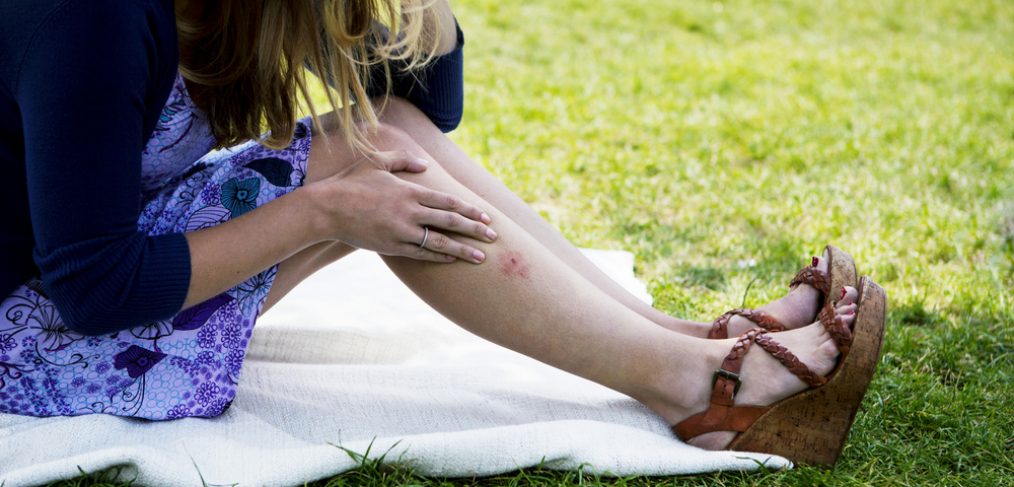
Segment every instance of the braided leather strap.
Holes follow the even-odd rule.
[[[713,431],[731,431],[744,432],[769,408],[758,406],[734,406],[734,399],[741,383],[738,374],[742,365],[742,359],[749,350],[757,335],[766,331],[754,328],[741,335],[713,377],[713,389],[708,409],[692,416],[671,427],[672,431],[684,442],[702,434]]]
[[[744,356],[749,352],[751,345],[755,343],[776,359],[792,373],[812,387],[819,387],[827,382],[826,378],[814,373],[791,352],[767,335],[768,331],[756,328],[748,331],[739,337],[719,369],[715,371],[713,388],[708,409],[687,418],[672,427],[673,432],[684,442],[702,434],[715,431],[729,431],[744,432],[762,415],[771,407],[760,406],[736,406],[733,401],[741,383],[739,376]]]
[[[739,380],[738,375],[742,366],[742,360],[753,344],[757,336],[766,332],[760,329],[755,328],[748,331],[739,337],[715,375],[711,403],[726,406],[733,406],[735,395],[739,387]]]
[[[769,336],[765,335],[761,335],[754,338],[757,345],[766,351],[776,359],[792,373],[805,383],[811,387],[818,387],[823,385],[827,382],[827,378],[814,373],[810,368],[803,363],[790,351]]]
[[[851,329],[839,317],[835,315],[834,309],[829,301],[822,308],[818,315],[818,319],[828,333],[843,356],[849,352],[852,343],[853,337]]]
[[[733,316],[740,316],[754,323],[761,329],[774,332],[782,331],[787,328],[771,315],[759,310],[738,308],[726,312],[715,320],[708,335],[708,339],[723,339],[728,338],[728,326],[729,322]]]
[[[830,295],[831,280],[829,274],[816,268],[815,264],[800,269],[790,282],[789,288],[791,288],[799,284],[808,284],[821,292],[826,296]]]

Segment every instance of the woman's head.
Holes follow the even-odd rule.
[[[436,48],[437,17],[432,13],[430,0],[192,0],[177,3],[177,22],[182,51],[181,69],[185,77],[205,88],[195,95],[197,103],[207,111],[212,129],[220,145],[227,146],[258,137],[267,127],[272,133],[261,143],[274,148],[286,147],[292,138],[300,100],[305,101],[315,119],[318,112],[309,99],[307,66],[322,80],[330,80],[335,89],[327,90],[329,103],[338,115],[344,135],[358,148],[365,149],[358,122],[375,124],[376,118],[366,95],[369,68],[396,59],[405,60],[410,68],[428,62]]]

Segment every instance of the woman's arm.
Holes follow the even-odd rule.
[[[422,172],[428,162],[406,154],[381,153],[370,162],[361,159],[339,174],[308,184],[239,217],[216,226],[186,234],[191,256],[191,282],[183,308],[195,305],[221,293],[257,273],[320,241],[338,240],[353,246],[386,254],[444,263],[454,262],[459,257],[468,260],[475,249],[456,241],[438,253],[418,248],[418,239],[424,225],[488,242],[495,240],[486,235],[489,218],[482,210],[455,197],[408,182],[393,175],[397,171]]]
[[[406,252],[417,253],[410,247],[394,248],[395,229],[390,230],[390,235],[352,235],[362,230],[339,228],[338,222],[362,219],[362,215],[336,215],[320,200],[346,201],[345,197],[354,197],[362,201],[362,207],[378,207],[381,203],[373,204],[363,200],[371,194],[350,195],[324,194],[344,191],[344,184],[333,179],[326,189],[312,185],[297,190],[238,218],[214,227],[186,234],[191,253],[191,283],[183,308],[195,305],[232,287],[260,271],[320,241],[338,239],[387,254]],[[437,22],[425,27],[438,30],[438,58],[426,70],[425,75],[444,86],[437,86],[409,76],[395,76],[392,88],[394,94],[406,97],[446,129],[453,129],[460,119],[462,100],[461,48],[463,39],[448,0],[437,0],[434,6]],[[405,159],[389,160],[388,171],[406,170],[420,171],[425,169]],[[481,220],[481,211],[468,205],[460,213],[475,220]],[[405,215],[390,214],[377,217],[393,223],[405,218]],[[390,201],[390,192],[378,188],[373,194]],[[445,254],[430,260],[447,261]]]
[[[305,190],[299,188],[235,219],[205,229],[184,234],[189,246],[191,280],[182,309],[186,309],[217,295],[324,238],[314,218],[307,218],[313,207]]]
[[[449,132],[455,129],[460,123],[463,113],[464,92],[463,59],[464,36],[452,12],[448,0],[438,0],[434,6],[439,25],[431,24],[425,28],[439,28],[439,37],[438,56],[425,66],[411,71],[406,71],[404,63],[396,61],[390,64],[391,84],[388,88],[385,70],[380,64],[371,70],[368,94],[372,97],[394,95],[405,99],[417,107],[443,132]]]
[[[182,233],[151,236],[139,231],[141,151],[159,112],[150,107],[162,107],[176,71],[175,27],[172,6],[163,2],[122,2],[117,0],[61,1],[38,26],[34,26],[31,41],[25,44],[20,69],[11,90],[21,116],[26,182],[8,181],[8,185],[26,184],[34,241],[34,257],[45,290],[68,328],[90,334],[121,329],[172,316],[183,302],[190,277],[188,247]]]
[[[174,17],[171,4],[104,0],[63,2],[35,32],[11,89],[22,117],[28,200],[35,242],[35,261],[41,273],[43,287],[68,328],[86,335],[100,335],[171,317],[182,308],[215,295],[324,237],[384,253],[436,260],[444,255],[416,254],[421,226],[417,220],[420,190],[394,183],[403,180],[377,168],[322,185],[313,183],[273,205],[268,204],[214,230],[185,235],[178,233],[150,236],[136,227],[141,203],[140,174],[143,145],[156,118],[148,116],[151,107],[161,108],[176,70]],[[368,202],[374,206],[344,214],[350,201]],[[319,198],[302,198],[313,193],[332,195]],[[316,211],[304,212],[308,202],[315,204]]]

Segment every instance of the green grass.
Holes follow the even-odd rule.
[[[781,295],[791,274],[827,241],[851,251],[861,269],[885,287],[891,299],[884,356],[840,462],[832,472],[805,467],[786,472],[728,473],[688,477],[621,480],[537,469],[486,479],[453,482],[458,485],[608,484],[613,485],[793,485],[838,484],[1011,485],[1014,481],[1014,336],[1014,16],[1014,3],[1007,1],[692,1],[460,0],[454,6],[467,34],[467,109],[464,123],[452,137],[579,245],[630,250],[659,307],[680,317],[709,318],[736,304],[758,305]],[[361,469],[318,483],[322,485],[448,484],[366,461]],[[65,485],[101,485],[101,481],[82,478]]]

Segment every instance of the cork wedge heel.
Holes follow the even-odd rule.
[[[704,433],[715,431],[735,431],[739,433],[726,449],[779,455],[799,463],[831,467],[837,462],[858,410],[878,363],[883,339],[886,308],[886,294],[882,288],[866,276],[860,282],[857,314],[851,330],[834,316],[833,306],[827,304],[820,313],[820,319],[842,354],[836,367],[828,376],[818,376],[811,371],[790,352],[772,339],[766,330],[753,329],[742,335],[715,375],[715,383],[709,408],[673,426],[673,431],[685,441]],[[734,404],[734,397],[739,384],[739,367],[752,342],[778,360],[811,388],[766,407]]]
[[[794,276],[789,285],[790,289],[798,284],[807,284],[821,292],[822,296],[818,309],[822,309],[828,302],[838,297],[832,290],[839,290],[846,286],[857,287],[857,272],[854,260],[848,253],[832,245],[826,245],[821,255],[826,252],[828,256],[828,268],[827,273],[818,269],[818,257],[813,257],[810,265],[804,267]],[[786,326],[769,314],[757,309],[736,308],[728,311],[715,319],[708,334],[708,339],[724,339],[729,338],[728,325],[733,316],[739,316],[751,321],[756,326],[762,329],[773,332],[786,330]]]
[[[825,287],[819,282],[806,279],[803,275],[808,269],[816,269],[816,257],[809,268],[803,268],[790,283],[790,287],[800,283],[810,284],[822,292],[824,301],[834,298],[832,290],[838,290],[846,286],[857,288],[859,280],[855,262],[852,256],[843,250],[832,245],[828,245],[824,248],[829,257],[827,277],[829,284]],[[823,301],[820,306],[823,307]]]

